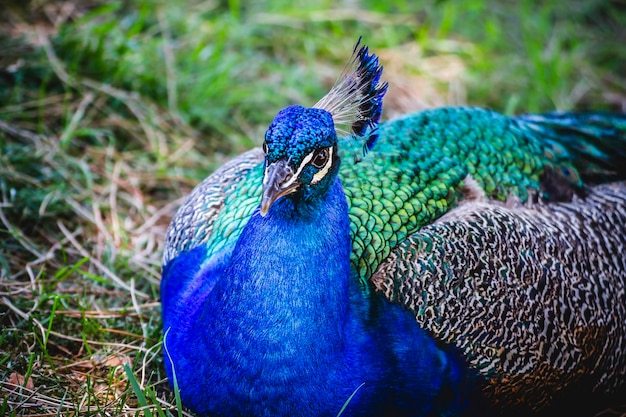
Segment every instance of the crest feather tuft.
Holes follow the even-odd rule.
[[[332,116],[337,130],[342,133],[353,133],[360,137],[367,136],[363,149],[364,153],[372,149],[378,137],[377,128],[382,112],[383,97],[387,90],[388,82],[381,83],[380,79],[382,74],[383,68],[375,54],[370,54],[367,46],[360,46],[361,36],[355,45],[351,59],[330,91],[317,103],[313,107],[328,111]],[[340,126],[349,126],[350,132],[341,129]]]

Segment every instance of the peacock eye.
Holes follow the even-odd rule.
[[[328,161],[329,155],[328,147],[323,149],[319,150],[315,156],[312,161],[312,165],[316,168],[320,169],[324,167]]]
[[[264,141],[262,145],[262,149],[265,154],[267,154],[267,143]]]

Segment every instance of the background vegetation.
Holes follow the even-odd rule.
[[[165,380],[160,356],[159,279],[163,237],[170,218],[192,187],[232,155],[261,143],[264,130],[278,110],[291,103],[311,105],[325,93],[343,67],[359,35],[381,57],[391,86],[386,102],[385,117],[422,108],[450,104],[481,105],[508,113],[572,109],[626,110],[626,2],[595,0],[548,1],[513,0],[337,1],[205,1],[3,0],[0,15],[0,415],[178,415],[183,414]]]

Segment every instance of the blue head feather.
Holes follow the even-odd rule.
[[[337,136],[331,114],[322,109],[291,106],[279,112],[266,132],[264,148],[266,154],[261,214],[265,215],[274,201],[284,196],[290,195],[292,200],[305,202],[305,204],[296,204],[301,210],[308,211],[312,208],[310,204],[321,199],[336,177],[340,163],[337,154]]]
[[[283,196],[293,194],[299,199],[312,201],[321,196],[332,182],[338,171],[339,163],[336,150],[337,138],[336,125],[348,125],[353,133],[357,136],[366,138],[363,148],[363,154],[372,149],[378,137],[377,128],[382,112],[383,97],[389,84],[380,82],[382,68],[376,55],[370,53],[366,46],[360,47],[360,37],[354,48],[352,58],[340,77],[329,93],[312,108],[306,108],[299,106],[291,106],[279,112],[266,133],[264,147],[266,152],[264,182],[264,189],[260,214],[265,215],[274,201]],[[316,166],[315,160],[322,161]]]
[[[365,81],[364,98],[360,104],[359,108],[363,119],[359,119],[354,122],[352,126],[353,131],[359,136],[363,136],[369,128],[371,132],[364,146],[364,152],[371,150],[375,143],[378,137],[376,130],[382,114],[383,97],[387,90],[388,86],[386,82],[381,85],[380,80],[383,68],[379,63],[378,56],[369,53],[367,46],[363,46],[359,50],[356,56],[356,60],[359,64],[356,70],[357,74],[357,79]],[[354,51],[356,51],[361,39],[359,38]]]
[[[383,97],[387,90],[388,86],[387,82],[381,83],[381,77],[383,69],[376,54],[370,54],[367,46],[360,46],[361,39],[360,37],[354,48],[352,57],[342,74],[328,94],[321,99],[314,107],[327,110],[332,115],[336,125],[348,125],[355,134],[360,137],[367,136],[363,149],[364,153],[372,149],[378,137],[377,128],[382,113]]]
[[[284,158],[288,159],[293,166],[298,167],[305,156],[313,150],[318,148],[332,146],[337,143],[337,136],[331,114],[322,109],[304,107],[295,105],[287,107],[279,112],[269,127],[265,135],[266,164],[270,164]]]

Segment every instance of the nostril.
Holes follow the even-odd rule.
[[[280,172],[278,173],[283,179],[280,183],[280,188],[285,188],[291,185],[291,184],[294,180],[294,173],[291,167],[287,164],[285,164],[285,165],[280,168],[282,168]]]

